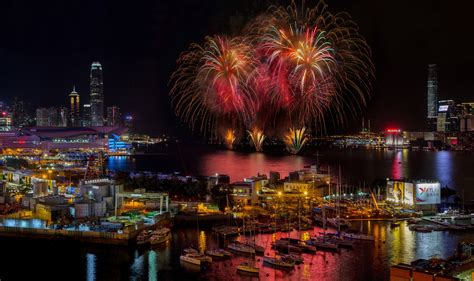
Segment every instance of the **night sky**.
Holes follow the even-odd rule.
[[[67,104],[69,94],[74,84],[83,101],[89,101],[89,72],[91,61],[100,61],[104,70],[104,84],[105,106],[116,105],[135,116],[137,127],[144,132],[154,135],[165,133],[188,132],[183,129],[176,130],[177,121],[170,107],[168,80],[175,67],[176,58],[193,42],[202,42],[205,35],[235,33],[245,24],[246,20],[264,10],[272,3],[284,3],[288,1],[223,0],[119,1],[83,0],[34,1],[15,0],[1,2],[0,8],[0,98],[7,101],[16,96],[28,101],[32,107]],[[436,63],[439,67],[439,98],[460,101],[474,101],[473,84],[474,40],[472,34],[472,13],[474,6],[473,1],[389,1],[371,0],[345,1],[329,0],[330,11],[349,11],[372,49],[376,72],[375,88],[367,109],[362,114],[372,120],[372,126],[379,130],[389,126],[398,126],[404,129],[419,130],[423,128],[426,114],[426,92],[427,64]],[[347,132],[360,130],[360,118],[346,127]]]

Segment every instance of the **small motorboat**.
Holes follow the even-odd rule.
[[[259,274],[259,268],[254,265],[251,264],[247,262],[244,262],[237,266],[237,271],[239,272],[251,274]]]

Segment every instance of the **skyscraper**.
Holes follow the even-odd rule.
[[[121,119],[120,108],[116,106],[110,106],[112,107],[107,107],[107,125],[110,126],[120,126],[121,124]]]
[[[93,62],[91,66],[90,79],[90,90],[91,90],[90,94],[91,114],[91,126],[103,126],[104,120],[104,110],[103,87],[103,81],[102,68],[100,62]]]
[[[85,127],[91,126],[91,105],[89,104],[83,104],[82,117],[82,126]]]
[[[41,127],[45,127],[49,126],[49,110],[46,108],[37,108],[36,113],[36,126]]]
[[[79,127],[80,125],[80,97],[78,93],[76,91],[74,86],[72,91],[69,95],[70,103],[70,111],[69,122],[70,126],[75,127]]]
[[[67,127],[68,125],[68,120],[69,118],[68,113],[68,109],[65,107],[59,107],[58,112],[58,127]]]
[[[437,68],[436,64],[429,64],[428,67],[427,95],[427,122],[429,131],[433,131],[436,129],[437,119],[438,108],[437,107],[437,95],[438,85],[437,72]]]

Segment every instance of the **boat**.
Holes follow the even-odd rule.
[[[232,250],[238,252],[248,254],[255,254],[255,249],[251,247],[247,246],[243,244],[237,243],[230,243],[227,247]]]
[[[316,239],[312,239],[307,241],[307,244],[314,246],[319,249],[324,250],[338,250],[338,245],[329,241],[323,239],[317,238]]]
[[[164,243],[170,240],[171,238],[171,233],[170,229],[166,228],[161,228],[152,232],[150,239],[150,244],[152,245],[156,245]]]
[[[187,248],[186,247],[183,251],[184,253],[189,254],[197,254],[199,253],[198,250],[195,249],[191,247]]]
[[[205,254],[212,257],[221,258],[231,257],[232,255],[231,253],[223,249],[217,248],[215,249],[207,250]]]
[[[150,242],[150,238],[152,231],[150,230],[143,230],[138,234],[136,238],[136,242],[137,246],[139,246],[148,245]]]
[[[293,261],[285,261],[280,258],[272,257],[264,257],[264,261],[263,259],[264,264],[268,264],[279,268],[289,269],[293,269],[295,264],[295,262]]]
[[[368,235],[360,233],[350,233],[344,232],[340,235],[344,238],[347,239],[361,240],[368,241],[373,241],[375,240],[374,236],[370,235]]]
[[[295,253],[291,253],[289,254],[285,254],[281,255],[282,260],[286,261],[286,260],[295,262],[295,264],[300,264],[304,263],[304,260],[302,256],[301,255],[293,254]]]
[[[259,245],[254,242],[247,242],[243,245],[245,245],[254,249],[256,254],[263,254],[265,250],[264,247],[263,247]]]
[[[253,274],[259,274],[259,268],[254,265],[251,264],[247,262],[244,262],[237,266],[237,271],[239,272]]]
[[[354,244],[354,241],[350,240],[343,239],[343,238],[338,235],[340,234],[330,233],[325,233],[327,234],[323,234],[322,238],[325,240],[335,244],[342,248],[352,248]]]
[[[391,228],[395,228],[400,226],[400,222],[392,222],[390,225]]]
[[[180,261],[182,261],[191,264],[200,266],[205,264],[209,264],[212,263],[212,258],[201,254],[186,254],[186,253],[180,256]]]

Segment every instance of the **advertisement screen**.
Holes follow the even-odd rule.
[[[420,205],[425,204],[439,204],[440,202],[440,184],[439,182],[437,183],[420,183],[416,184],[416,204]]]
[[[449,106],[447,105],[442,105],[440,106],[439,107],[438,112],[446,112],[448,110]]]
[[[414,197],[413,184],[408,182],[391,181],[387,181],[387,199],[398,203],[412,205],[414,204]]]

